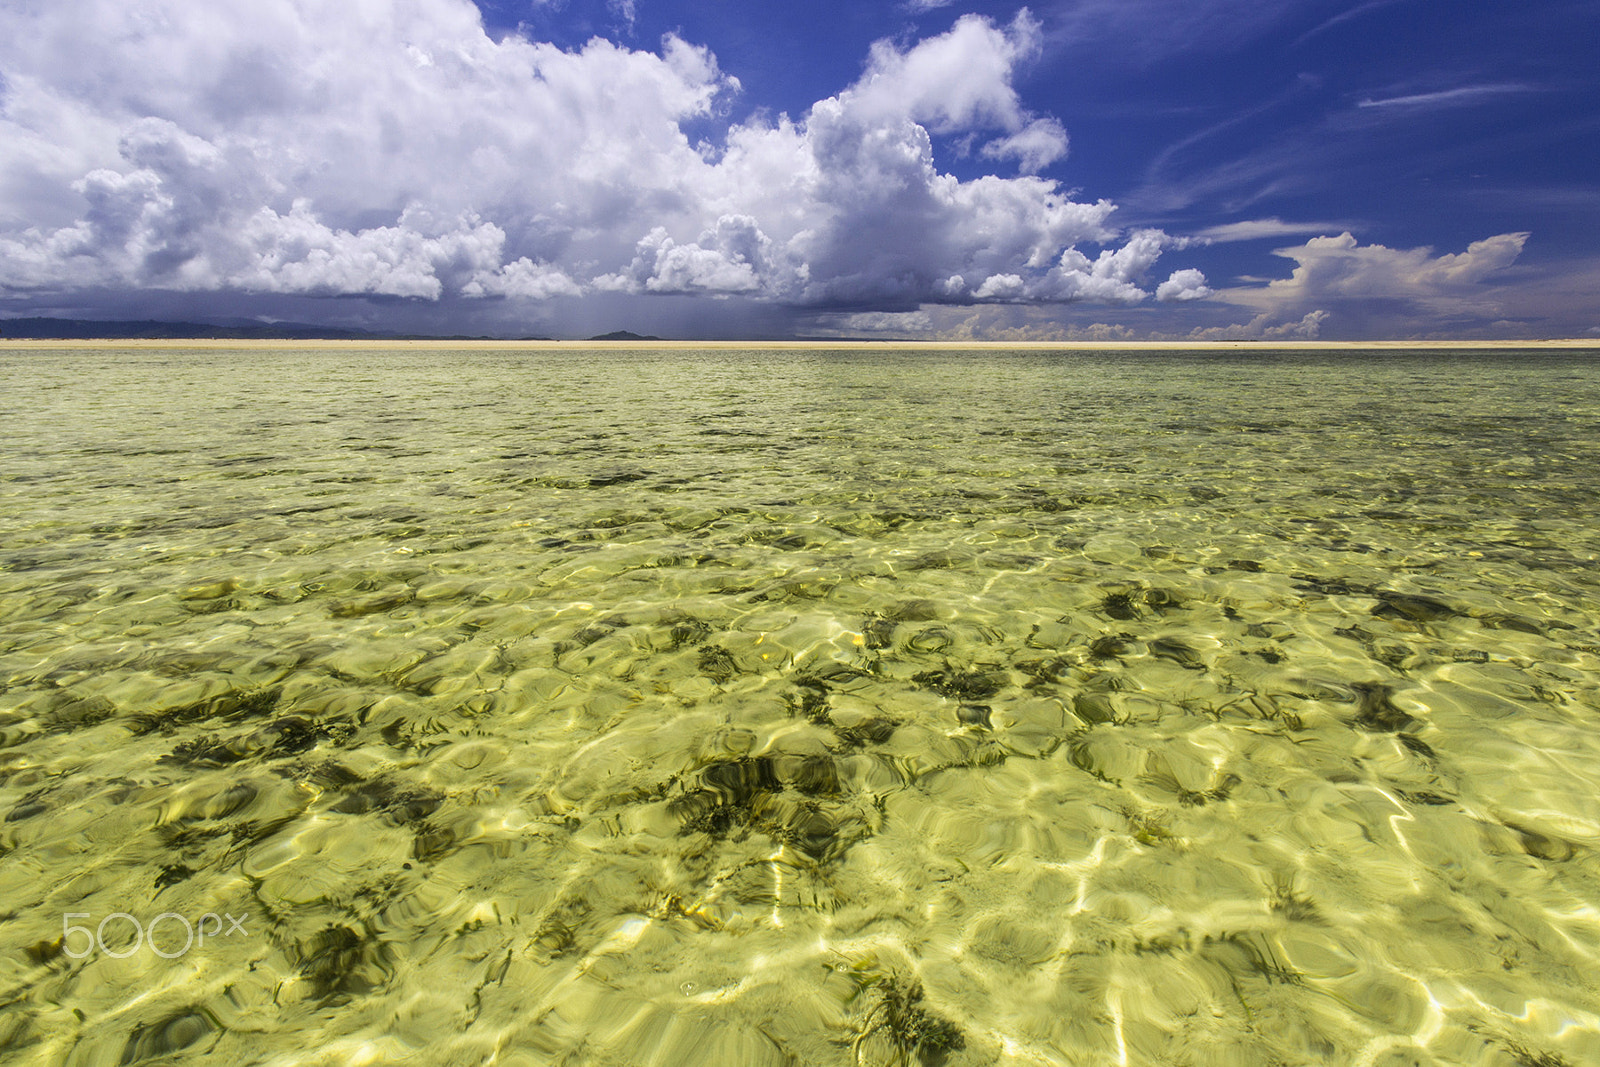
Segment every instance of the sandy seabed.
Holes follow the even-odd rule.
[[[1584,351],[1353,351],[1244,344],[1198,352],[849,345],[553,344],[150,341],[0,348],[7,447],[0,451],[0,916],[0,1061],[10,1064],[480,1064],[585,1067],[887,1067],[891,1064],[1216,1067],[1324,1063],[1387,1067],[1557,1067],[1600,1062],[1600,511],[1600,366]],[[244,932],[186,945],[184,923],[242,915]]]

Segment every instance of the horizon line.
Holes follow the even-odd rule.
[[[0,349],[44,350],[49,349],[166,348],[235,349],[241,350],[290,347],[312,349],[404,349],[409,348],[527,350],[645,350],[762,348],[800,350],[897,348],[932,350],[1206,350],[1255,349],[1600,349],[1600,338],[1548,338],[1533,340],[1431,340],[1397,339],[1346,341],[1251,339],[1203,340],[942,340],[938,339],[740,340],[716,339],[690,340],[532,340],[477,338],[166,338],[0,338]]]

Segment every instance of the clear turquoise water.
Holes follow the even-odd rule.
[[[1600,366],[1594,353],[1253,353],[216,351],[0,351],[6,441],[0,464],[0,852],[0,1043],[6,1063],[881,1064],[947,1046],[948,1064],[1580,1064],[1600,1060],[1600,528]],[[247,915],[244,933],[175,951],[204,914]],[[101,946],[62,931],[119,913]],[[169,913],[154,952],[131,931]]]

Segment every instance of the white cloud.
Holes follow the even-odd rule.
[[[1186,302],[1205,298],[1213,294],[1208,286],[1204,274],[1199,270],[1190,268],[1173,272],[1168,279],[1157,287],[1156,296],[1158,301],[1167,302]]]
[[[231,271],[224,264],[210,264],[212,271],[192,279],[184,288],[218,285],[258,292],[299,293],[361,293],[439,299],[448,278],[483,289],[483,279],[498,274],[505,234],[494,224],[463,217],[453,230],[430,235],[402,214],[398,224],[354,232],[332,229],[314,217],[305,201],[299,201],[285,217],[263,207],[243,225],[240,235],[244,261]],[[204,260],[190,260],[185,267],[195,267]]]
[[[942,314],[933,317],[932,328],[925,336],[951,341],[1040,342],[1092,341],[1101,342],[1134,340],[1138,337],[1137,331],[1124,324],[1098,322],[1086,325],[1061,323],[1052,319],[1034,318],[1041,309],[1036,308],[987,306],[973,309],[938,308]]]
[[[1272,340],[1316,340],[1320,335],[1322,325],[1331,317],[1327,310],[1318,309],[1306,313],[1300,320],[1275,323],[1273,312],[1263,312],[1246,323],[1216,327],[1194,329],[1188,336],[1190,340],[1238,340],[1243,339]]]
[[[1315,338],[1326,323],[1336,323],[1345,336],[1416,337],[1420,325],[1448,322],[1453,333],[1480,331],[1505,315],[1507,303],[1527,304],[1527,294],[1496,284],[1495,276],[1517,260],[1529,233],[1505,233],[1471,243],[1464,252],[1435,255],[1432,248],[1395,249],[1379,244],[1361,245],[1349,231],[1337,236],[1314,237],[1302,245],[1276,249],[1274,254],[1296,262],[1290,276],[1259,285],[1227,288],[1212,294],[1219,301],[1252,309],[1259,313],[1246,323],[1196,330],[1191,336],[1198,338],[1252,337]]]
[[[1269,311],[1280,317],[1309,308],[1348,302],[1380,300],[1421,309],[1433,315],[1466,314],[1485,319],[1496,317],[1500,311],[1481,286],[1487,277],[1513,263],[1530,234],[1506,233],[1471,243],[1465,252],[1434,256],[1431,248],[1393,249],[1378,244],[1361,245],[1348,231],[1336,237],[1315,237],[1300,246],[1277,249],[1273,254],[1294,260],[1297,264],[1289,278],[1274,280],[1263,287],[1228,289],[1219,295],[1228,302]]]
[[[598,287],[612,291],[678,293],[698,292],[725,293],[752,292],[760,287],[759,275],[772,242],[749,215],[726,215],[718,219],[715,229],[703,232],[695,244],[677,244],[663,227],[658,227],[639,242],[629,270],[596,279]]]
[[[1065,340],[1112,341],[1130,340],[1134,338],[1134,331],[1122,324],[1093,323],[1085,326],[1071,326],[1064,329],[1059,339]]]
[[[1319,336],[1322,325],[1330,316],[1329,312],[1320,309],[1309,312],[1298,321],[1264,328],[1261,335],[1266,338],[1275,338],[1313,340]]]
[[[821,318],[817,332],[837,336],[858,336],[864,334],[877,334],[895,338],[918,338],[926,336],[933,328],[931,316],[924,310],[909,312],[868,312],[828,315]]]
[[[1134,232],[1121,249],[1106,249],[1093,262],[1074,248],[1069,248],[1062,255],[1057,265],[1029,288],[1028,295],[1035,300],[1061,302],[1086,299],[1118,304],[1129,304],[1144,300],[1149,294],[1138,285],[1165,248],[1186,243],[1180,239],[1171,238],[1160,230],[1147,229]],[[1195,270],[1201,286],[1205,277]]]
[[[1198,231],[1196,238],[1207,243],[1224,243],[1307,234],[1323,235],[1348,229],[1347,225],[1327,222],[1308,222],[1302,223],[1286,222],[1276,217],[1248,220],[1214,226]]]
[[[1013,69],[1019,61],[1036,57],[1040,50],[1039,24],[1023,9],[1009,26],[1001,28],[981,16],[965,15],[948,32],[924,40],[904,52],[886,39],[873,44],[864,77],[845,94],[850,109],[862,120],[872,123],[910,119],[938,133],[987,127],[1018,131],[1025,125],[1027,114],[1010,82]]]
[[[1034,173],[1067,155],[1068,137],[1058,119],[1034,116],[1023,106],[1010,80],[1017,65],[1040,55],[1040,26],[1024,7],[1009,26],[1000,27],[977,15],[963,15],[947,33],[925,40],[904,52],[887,40],[874,43],[865,75],[840,99],[858,119],[871,123],[896,123],[909,120],[940,134],[981,129],[1002,129],[1007,134],[986,144],[981,155],[993,159],[1016,159],[1025,173]]]
[[[731,295],[788,306],[908,309],[926,302],[1144,300],[1143,275],[1173,237],[1145,230],[1089,259],[1076,245],[1114,242],[1111,202],[1077,203],[1037,171],[1064,156],[1068,137],[1058,121],[1025,108],[1012,83],[1018,68],[1040,54],[1040,26],[1024,11],[1006,25],[968,14],[945,33],[908,45],[874,44],[862,78],[801,116],[733,123],[719,145],[691,145],[684,125],[723,114],[740,87],[708,51],[669,34],[654,53],[595,39],[573,53],[513,35],[492,41],[468,0],[260,1],[244,7],[198,8],[184,0],[58,0],[0,8],[0,66],[7,74],[0,123],[0,288],[14,295],[95,289],[403,297],[414,300],[541,300],[598,293]],[[960,180],[936,168],[930,134],[986,138],[982,158],[1014,163],[1023,174]],[[615,0],[613,13],[629,20],[633,5]]]
[[[35,104],[0,118],[0,190],[25,183],[54,190],[47,225],[1,232],[11,264],[5,284],[24,287],[95,284],[197,288],[234,286],[244,276],[256,288],[325,292],[342,278],[345,292],[424,296],[451,291],[444,258],[424,249],[443,235],[417,230],[412,253],[394,244],[421,213],[444,218],[477,213],[497,226],[509,261],[581,263],[626,254],[663,205],[677,204],[705,163],[686,141],[679,122],[710,113],[716,97],[734,88],[706,51],[669,37],[658,54],[629,51],[597,39],[575,54],[510,36],[498,44],[485,36],[470,3],[444,0],[407,4],[315,5],[309,0],[270,0],[212,19],[175,0],[129,7],[104,0],[64,0],[20,16],[8,9],[0,26],[31,33],[0,33],[0,64],[26,82]],[[41,167],[39,151],[12,152],[52,139],[69,126],[77,162]],[[285,240],[310,240],[307,227],[322,229],[301,261],[265,231],[283,228]],[[362,262],[371,265],[371,277],[354,277]]]
[[[924,298],[935,302],[941,295],[970,295],[970,301],[1008,303],[1066,303],[1084,300],[1125,305],[1141,302],[1151,294],[1139,285],[1165,248],[1185,246],[1188,242],[1154,229],[1135,231],[1120,248],[1103,250],[1093,261],[1074,247],[1068,247],[1045,269],[1019,272],[1015,270],[948,278]],[[1169,277],[1165,299],[1174,299],[1174,293],[1193,291],[1197,294],[1179,299],[1194,299],[1210,293],[1203,274],[1196,270],[1184,271],[1175,290]],[[1027,266],[1045,266],[1031,257]]]
[[[1013,134],[988,142],[980,151],[984,158],[996,159],[1015,158],[1023,173],[1035,173],[1066,156],[1069,142],[1065,129],[1053,117],[1034,120]]]
[[[989,276],[974,292],[975,298],[982,300],[991,300],[1010,301],[1022,299],[1026,295],[1027,285],[1024,279],[1018,274],[1007,273]]]
[[[580,296],[583,291],[564,271],[547,264],[535,264],[525,256],[493,270],[477,271],[461,290],[462,294],[470,298],[483,297],[507,297],[541,301],[560,296]]]

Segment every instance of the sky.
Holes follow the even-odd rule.
[[[1600,71],[1590,47],[1600,34],[1600,0],[1041,0],[1028,4],[918,0],[754,4],[714,0],[0,0],[0,319],[23,316],[308,324],[413,333],[574,338],[617,330],[681,338],[885,337],[990,340],[1600,338]]]

